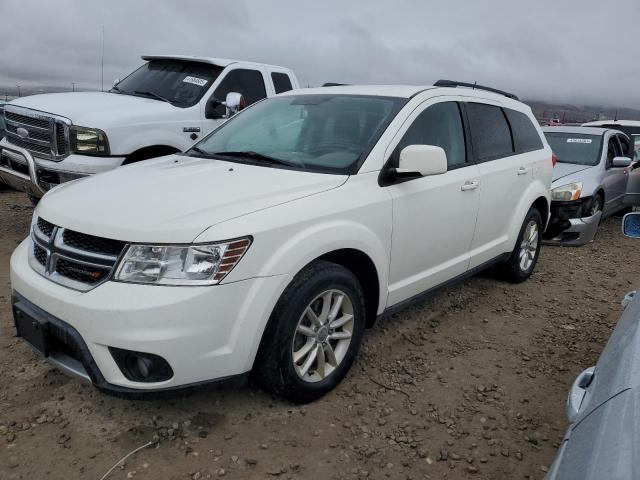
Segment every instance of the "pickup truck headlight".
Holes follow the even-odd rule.
[[[551,197],[552,201],[573,201],[579,199],[580,197],[583,186],[582,182],[576,182],[557,187],[551,190]]]
[[[226,242],[207,244],[198,244],[185,246],[175,245],[151,245],[133,244],[129,246],[125,254],[119,263],[114,280],[124,282],[163,285],[213,285],[219,283],[235,266],[246,252],[251,244],[251,238],[247,237]]]
[[[107,156],[111,153],[110,152],[107,136],[102,130],[77,126],[71,126],[69,131],[71,149],[74,153],[90,155]]]

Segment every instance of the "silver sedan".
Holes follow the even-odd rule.
[[[594,239],[600,220],[619,211],[637,204],[640,197],[640,170],[631,166],[634,155],[634,145],[627,135],[618,130],[576,126],[578,127],[548,127],[543,129],[548,142],[557,158],[557,163],[554,168],[552,188],[551,218],[544,237],[548,244],[583,245]]]

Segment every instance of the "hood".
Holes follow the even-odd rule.
[[[553,170],[553,175],[552,180],[553,182],[567,176],[593,167],[589,165],[583,165],[566,163],[562,163],[558,162],[555,166]]]
[[[104,128],[122,121],[126,114],[127,123],[134,123],[141,118],[154,118],[168,114],[175,114],[185,110],[174,106],[169,103],[143,97],[105,92],[69,92],[50,94],[34,95],[13,100],[8,104],[36,110],[65,117],[71,120],[73,124],[93,128]]]
[[[135,242],[190,243],[206,228],[231,219],[338,187],[346,181],[347,176],[315,173],[234,163],[218,160],[195,158],[179,155],[172,155],[119,168],[109,172],[64,184],[47,193],[37,207],[36,213],[52,223],[84,233],[115,239]]]

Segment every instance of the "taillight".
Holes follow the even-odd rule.
[[[555,164],[556,166],[558,159],[557,161],[557,157],[554,152],[553,154],[552,152],[552,159],[551,157],[553,167],[555,167]]]

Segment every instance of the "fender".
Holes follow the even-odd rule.
[[[528,211],[536,200],[541,197],[547,199],[547,212],[543,212],[546,216],[548,223],[549,217],[550,198],[549,190],[539,179],[535,179],[528,186],[521,196],[519,201],[514,210],[509,224],[508,233],[508,239],[509,251],[512,251],[515,246],[523,221]],[[542,227],[546,228],[546,224]]]
[[[181,130],[179,132],[177,124],[166,125],[166,128],[155,128],[149,129],[143,128],[138,130],[127,127],[120,127],[112,129],[107,133],[113,149],[113,155],[128,155],[143,148],[158,145],[164,145],[172,147],[181,152],[190,147],[194,142],[189,139]]]

